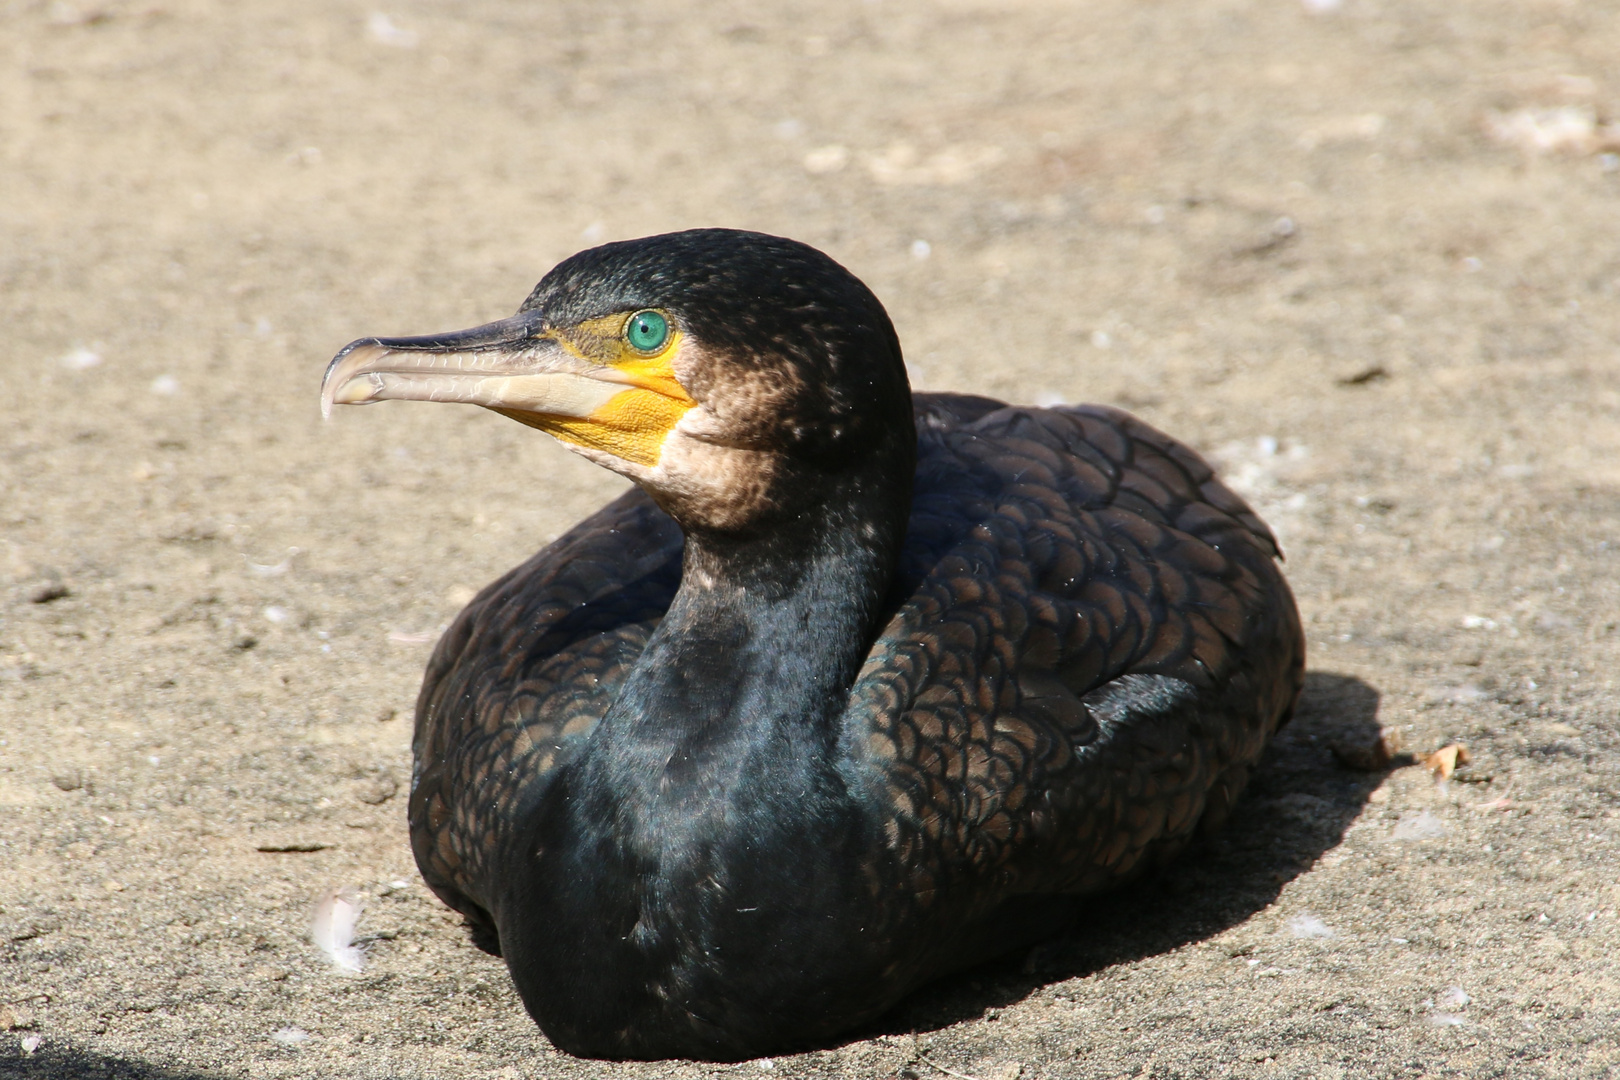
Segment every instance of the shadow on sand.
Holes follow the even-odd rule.
[[[1017,1001],[1044,985],[1179,948],[1210,937],[1247,920],[1273,903],[1284,886],[1337,844],[1388,771],[1351,771],[1339,765],[1330,747],[1335,741],[1365,746],[1378,739],[1378,690],[1353,676],[1311,671],[1294,717],[1273,740],[1225,828],[1213,838],[1198,843],[1157,874],[1078,905],[1072,930],[1021,955],[996,961],[921,989],[859,1037],[934,1031]]]
[[[14,1041],[12,1046],[0,1049],[0,1076],[22,1080],[218,1080],[223,1075],[189,1069],[162,1066],[147,1062],[110,1056],[45,1040],[33,1054],[23,1055]]]
[[[1025,953],[947,978],[921,990],[857,1038],[934,1031],[1017,1001],[1044,985],[1168,951],[1207,938],[1248,919],[1271,904],[1284,886],[1337,844],[1387,772],[1353,772],[1339,766],[1329,746],[1336,741],[1365,745],[1377,738],[1379,692],[1354,676],[1311,672],[1294,719],[1276,736],[1222,834],[1196,845],[1158,875],[1088,901],[1077,909],[1074,929]],[[46,1042],[32,1056],[18,1056],[15,1048],[0,1049],[0,1075],[42,1080],[213,1080],[211,1074],[116,1058]]]

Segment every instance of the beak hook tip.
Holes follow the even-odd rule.
[[[321,412],[323,421],[330,419],[335,398],[340,386],[334,381],[333,377],[345,359],[360,348],[379,345],[377,338],[362,338],[351,342],[338,352],[329,363],[323,376],[321,388]]]

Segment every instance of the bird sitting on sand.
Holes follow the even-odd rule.
[[[610,244],[569,257],[544,277],[514,317],[454,334],[354,341],[326,369],[322,407],[401,399],[477,404],[539,429],[637,485],[482,591],[436,645],[417,704],[409,824],[416,860],[429,886],[503,956],[526,1007],[556,1047],[587,1057],[739,1059],[827,1042],[878,1016],[923,982],[1035,942],[1063,927],[1074,900],[1154,868],[1225,818],[1268,738],[1289,715],[1301,687],[1305,644],[1270,531],[1194,452],[1125,413],[1101,406],[1028,408],[970,396],[911,393],[897,335],[876,296],[832,258],[794,240],[709,228]]]

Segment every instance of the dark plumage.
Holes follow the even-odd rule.
[[[475,401],[544,428],[641,484],[482,591],[437,645],[418,702],[410,823],[416,859],[431,887],[504,955],[527,1008],[558,1047],[586,1056],[741,1058],[824,1041],[882,1012],[923,981],[1052,933],[1062,899],[1110,887],[1165,859],[1224,818],[1269,736],[1291,711],[1301,683],[1304,640],[1269,530],[1190,450],[1120,411],[1096,406],[1029,410],[975,397],[908,393],[898,342],[878,301],[844,269],[807,246],[755,234],[706,230],[605,246],[571,258],[545,277],[516,318],[457,337],[357,341],[328,369],[327,401],[409,397]],[[566,375],[570,405],[509,407],[522,394],[468,388],[467,366],[511,371],[521,355],[525,377]],[[663,312],[678,336],[663,359],[630,358],[608,338],[636,310]],[[640,363],[680,383],[661,397],[576,405],[604,379],[619,385]],[[673,400],[678,419],[629,425],[625,401],[651,414]]]

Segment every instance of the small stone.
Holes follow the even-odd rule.
[[[419,42],[419,36],[415,31],[397,26],[387,14],[382,12],[372,12],[367,19],[367,32],[372,41],[396,48],[408,49],[415,48]]]
[[[58,363],[64,368],[74,371],[81,371],[98,366],[102,363],[103,357],[93,350],[82,347],[77,347],[58,358]]]
[[[60,929],[62,924],[58,919],[47,919],[34,921],[10,935],[10,940],[15,943],[37,939]]]
[[[36,604],[47,604],[73,595],[68,587],[59,581],[51,581],[37,587],[29,593],[29,601]]]
[[[1350,737],[1337,739],[1330,743],[1330,750],[1341,766],[1358,771],[1374,772],[1386,769],[1394,762],[1402,744],[1402,736],[1399,728],[1383,727],[1376,734],[1369,737]]]
[[[390,774],[384,773],[361,785],[355,796],[361,801],[369,805],[381,805],[394,797],[398,790],[398,781]]]
[[[1467,704],[1487,699],[1490,695],[1485,689],[1470,683],[1462,684],[1438,684],[1428,687],[1424,696],[1427,701],[1438,703]]]
[[[846,147],[839,145],[827,145],[810,150],[803,158],[803,167],[812,174],[826,174],[836,172],[844,168],[849,159],[849,153]]]
[[[1392,839],[1399,841],[1424,841],[1444,837],[1448,831],[1444,823],[1434,814],[1426,810],[1413,815],[1403,816],[1392,832]]]
[[[19,1004],[14,1004],[0,1007],[0,1028],[10,1031],[29,1030],[35,1026],[36,1020],[34,1013],[29,1009]]]
[[[84,785],[84,780],[81,771],[76,768],[71,768],[58,773],[52,776],[51,781],[53,785],[63,792],[69,792],[81,789]]]
[[[1329,938],[1335,936],[1335,931],[1324,923],[1321,919],[1313,915],[1306,913],[1291,918],[1286,925],[1290,934],[1297,938],[1312,939]]]

